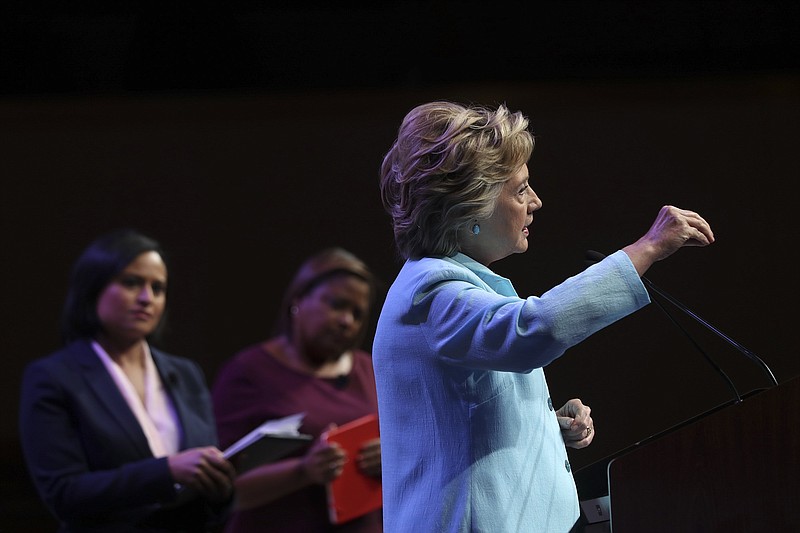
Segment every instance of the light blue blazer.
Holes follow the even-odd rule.
[[[579,517],[579,504],[568,458],[542,368],[593,333],[649,303],[647,292],[626,253],[619,251],[538,297],[519,298],[510,282],[464,255],[407,261],[389,290],[378,322],[373,349],[381,434],[385,531],[396,532],[533,532],[556,533],[569,531]]]

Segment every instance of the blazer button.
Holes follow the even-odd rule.
[[[565,460],[565,468],[567,472],[569,472],[571,471],[571,467],[569,461],[567,460]]]
[[[553,406],[552,399],[549,397],[548,396],[547,403],[549,410],[553,411]]]

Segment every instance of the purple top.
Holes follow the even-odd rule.
[[[332,423],[340,425],[371,413],[377,413],[377,402],[371,356],[363,351],[355,351],[351,374],[338,378],[329,379],[315,377],[290,368],[268,353],[260,343],[244,349],[223,366],[217,378],[212,393],[221,449],[225,448],[268,419],[275,419],[301,412],[306,413],[299,431],[317,438]],[[329,524],[325,486],[313,485],[287,495],[261,507],[232,514],[226,528],[226,532],[307,532],[311,531],[382,532],[382,512],[375,512],[338,526]],[[294,455],[303,455],[307,449],[302,449]]]

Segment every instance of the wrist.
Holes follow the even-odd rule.
[[[302,458],[297,458],[293,469],[295,478],[303,485],[307,485],[311,483],[311,478],[307,469],[305,462]]]
[[[628,256],[639,276],[643,276],[650,267],[659,259],[658,255],[658,251],[655,246],[647,242],[640,240],[621,249],[628,255]]]

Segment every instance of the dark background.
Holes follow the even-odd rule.
[[[538,294],[582,269],[585,249],[611,252],[641,236],[665,203],[700,211],[711,223],[719,241],[707,249],[686,249],[652,268],[647,276],[767,362],[781,383],[800,374],[795,328],[798,143],[800,116],[800,46],[795,42],[800,11],[795,3],[725,2],[385,2],[101,2],[5,4],[0,35],[0,160],[3,255],[2,321],[7,363],[0,401],[5,422],[0,440],[2,531],[53,530],[53,524],[34,495],[21,460],[17,431],[18,382],[25,363],[58,348],[58,320],[69,268],[82,249],[99,233],[130,225],[159,238],[170,253],[169,327],[162,348],[199,360],[212,382],[220,364],[242,347],[266,338],[284,287],[301,259],[327,245],[342,245],[365,259],[388,287],[399,268],[389,222],[379,203],[377,169],[406,111],[432,98],[506,105],[529,115],[538,143],[531,163],[532,185],[544,202],[532,230],[530,251],[495,264],[495,270],[511,278],[521,295]],[[574,347],[546,371],[555,402],[579,396],[592,407],[598,434],[591,448],[570,454],[578,469],[730,399],[730,390],[654,304]],[[744,392],[770,385],[763,372],[734,349],[688,321],[676,316]],[[787,408],[786,424],[797,424],[794,408]]]

